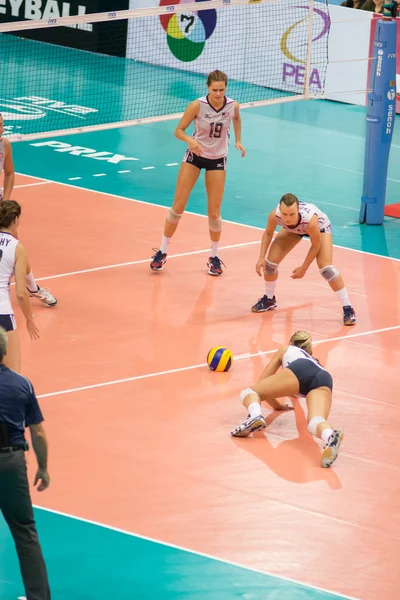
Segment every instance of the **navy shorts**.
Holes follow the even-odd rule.
[[[2,314],[4,315],[0,315],[0,327],[1,327],[7,331],[12,331],[16,329],[16,323],[15,319],[14,314]]]
[[[194,154],[187,150],[184,156],[183,162],[191,164],[199,169],[205,169],[206,171],[219,170],[226,170],[226,166],[227,158],[225,157],[220,158],[216,159],[210,159],[201,157]]]
[[[305,396],[312,390],[322,387],[328,387],[332,392],[333,386],[333,379],[329,372],[320,367],[309,359],[303,359],[301,358],[294,361],[286,367],[293,372],[299,381],[299,393]]]
[[[320,233],[327,233],[332,234],[332,229],[331,225],[328,226],[320,230]],[[297,234],[301,237],[309,238],[309,235],[307,234]]]

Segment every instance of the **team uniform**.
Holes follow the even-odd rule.
[[[312,391],[324,387],[333,390],[333,382],[332,377],[329,372],[320,365],[318,361],[298,346],[290,345],[287,348],[282,358],[282,368],[291,370],[297,378],[299,385],[299,391],[298,396],[306,397]],[[324,468],[331,466],[337,457],[340,445],[343,438],[343,433],[338,430],[331,430],[328,425],[328,436],[330,437],[325,438],[326,444],[321,459],[321,464]],[[235,437],[247,437],[252,433],[266,428],[266,421],[261,413],[255,416],[249,414],[248,418],[231,432],[231,435]],[[308,429],[311,434],[317,437],[317,428],[320,423],[326,423],[326,418],[315,416],[309,420]],[[248,388],[242,392],[244,397],[253,392],[252,388]]]
[[[233,99],[225,97],[223,105],[218,111],[209,103],[209,96],[205,96],[198,99],[199,109],[198,113],[194,120],[194,131],[191,137],[199,142],[202,148],[201,156],[196,155],[188,148],[185,153],[182,162],[192,165],[200,170],[211,171],[225,171],[229,146],[231,121],[234,117],[235,103]],[[149,267],[154,271],[160,271],[167,260],[166,248],[154,249],[155,253]],[[218,276],[222,274],[222,262],[215,252],[209,259],[207,263],[209,275]],[[214,220],[209,220],[210,231],[221,232],[221,218]],[[167,219],[172,223],[178,223],[182,215],[174,213],[171,208]]]
[[[281,216],[280,203],[275,210],[275,217],[278,225],[287,231],[300,237],[305,238],[310,237],[307,233],[307,229],[312,218],[316,215],[318,220],[318,226],[321,234],[332,234],[332,230],[331,223],[327,215],[323,212],[314,204],[298,201],[299,208],[298,221],[295,226],[290,226],[285,223]],[[270,291],[268,295],[266,294],[256,302],[256,304],[251,308],[252,312],[260,313],[276,308],[277,304],[273,291]],[[345,325],[354,325],[356,322],[355,312],[349,301],[346,290],[345,297],[341,299],[343,310],[343,321]],[[329,265],[320,269],[321,274],[328,283],[333,281],[339,276],[339,272],[333,265]],[[271,274],[276,273],[279,265],[271,262],[266,258],[266,273]]]
[[[183,161],[188,163],[200,169],[211,170],[226,170],[226,166],[230,135],[230,127],[234,114],[234,107],[235,101],[229,98],[225,98],[224,104],[221,109],[217,110],[209,103],[208,96],[206,96],[198,99],[199,103],[199,112],[194,121],[194,131],[192,137],[200,143],[203,149],[202,155],[198,156],[194,154],[188,149],[185,153]]]
[[[10,297],[10,281],[14,273],[16,248],[19,242],[18,240],[8,233],[0,232],[0,326],[4,328],[7,331],[11,331],[16,329],[16,324]]]
[[[322,367],[316,359],[311,356],[304,350],[296,346],[290,345],[286,351],[282,360],[282,368],[287,368],[292,371],[299,381],[299,395],[305,396],[311,391],[320,387],[328,387],[332,392],[333,386],[333,382],[332,377],[328,371]]]
[[[316,205],[299,201],[299,223],[294,227],[290,227],[284,223],[281,217],[280,205],[277,206],[275,214],[278,225],[290,232],[303,236],[307,236],[306,230],[312,217],[317,214],[319,229],[321,233],[332,233],[332,230],[330,221],[326,214],[321,211]]]

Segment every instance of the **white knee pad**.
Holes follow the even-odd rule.
[[[271,275],[275,273],[277,273],[279,265],[270,261],[267,258],[266,260],[266,271],[265,271],[267,275]]]
[[[245,399],[249,394],[256,393],[255,391],[250,388],[246,388],[248,389],[244,389],[240,394],[240,399],[242,403],[243,403]]]
[[[177,224],[181,218],[183,213],[177,213],[171,208],[170,208],[167,214],[167,218],[166,219],[169,223],[173,224]]]
[[[221,217],[220,217],[216,219],[211,219],[209,216],[208,220],[209,228],[210,231],[215,232],[220,232],[222,229],[222,221]]]
[[[332,265],[330,265],[323,268],[319,271],[322,276],[326,281],[331,282],[332,282],[338,278],[340,274],[338,270]]]
[[[319,424],[326,422],[326,419],[321,417],[316,416],[311,419],[308,424],[308,431],[315,437],[317,437],[317,428]]]

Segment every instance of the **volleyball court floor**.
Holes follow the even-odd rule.
[[[387,220],[383,228],[363,228],[357,225],[362,139],[351,127],[362,118],[360,110],[313,103],[314,119],[307,124],[311,104],[297,103],[298,107],[254,109],[243,113],[243,139],[249,154],[242,161],[230,150],[221,257],[227,266],[221,278],[207,276],[208,239],[203,183],[198,184],[172,245],[164,272],[155,274],[148,269],[152,248],[158,246],[167,207],[170,203],[183,146],[172,139],[174,122],[60,138],[43,140],[13,144],[17,175],[15,197],[23,206],[21,237],[29,252],[37,280],[56,295],[60,304],[53,310],[34,304],[41,339],[31,343],[17,310],[23,354],[23,372],[32,379],[44,414],[50,449],[51,487],[43,494],[32,491],[38,525],[55,600],[202,599],[290,600],[347,597],[369,600],[398,598],[400,578],[397,558],[400,547],[398,437],[400,418],[397,382],[400,359],[399,283],[400,265],[399,221]],[[316,354],[332,373],[336,387],[330,421],[345,432],[341,453],[332,470],[319,468],[320,448],[307,431],[303,401],[293,400],[294,411],[280,415],[266,409],[268,429],[245,440],[232,439],[229,431],[245,417],[238,393],[258,377],[270,354],[299,329],[308,329],[317,343]],[[342,327],[340,304],[312,265],[304,280],[293,281],[289,275],[303,257],[308,245],[304,242],[282,263],[277,291],[278,310],[257,316],[249,308],[263,293],[263,284],[254,271],[263,224],[281,194],[288,190],[318,202],[333,220],[336,244],[334,262],[343,274],[358,318],[355,328]],[[16,557],[7,527],[0,523],[0,599],[13,600],[24,595]],[[215,345],[230,347],[236,358],[229,373],[211,373],[205,364],[207,351]],[[78,145],[131,158],[123,162],[95,162],[70,149]],[[334,123],[329,131],[322,113],[329,110],[352,123],[346,134]],[[390,173],[389,192],[397,189],[396,174]],[[32,482],[36,459],[29,455],[29,474]]]

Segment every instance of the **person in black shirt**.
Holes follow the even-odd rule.
[[[7,346],[7,335],[4,329],[0,327],[0,509],[9,527],[15,543],[26,593],[27,600],[51,600],[50,591],[46,567],[38,538],[28,483],[25,453],[28,447],[25,437],[25,426],[30,428],[32,444],[38,463],[38,469],[35,477],[34,484],[40,492],[49,486],[50,480],[47,468],[47,457],[48,453],[46,437],[42,424],[44,419],[32,386],[29,380],[6,367],[3,362]]]

